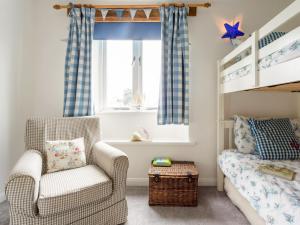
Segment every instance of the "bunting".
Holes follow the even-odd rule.
[[[106,17],[109,10],[110,9],[100,9],[103,20],[105,20]]]
[[[115,9],[114,11],[116,15],[118,18],[122,18],[124,11],[124,9]]]
[[[124,16],[125,9],[112,9],[102,8],[104,9],[100,9],[100,10],[103,20],[105,20],[109,11],[114,11],[114,12],[116,16],[116,17],[121,18]],[[150,17],[150,13],[151,15],[152,9],[150,8],[145,8],[147,9],[142,9],[144,12],[147,19],[151,18]],[[138,9],[129,9],[129,13],[132,20],[135,18],[136,14]]]
[[[148,20],[152,11],[152,9],[143,9],[145,14],[147,18]]]
[[[131,18],[132,19],[134,19],[135,15],[136,15],[137,9],[131,9],[129,10]]]

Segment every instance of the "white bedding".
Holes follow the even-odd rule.
[[[300,161],[276,161],[260,160],[257,155],[239,153],[235,150],[225,150],[219,157],[218,162],[223,172],[242,195],[244,197],[248,200],[251,205],[266,222],[267,225],[285,225],[289,224],[300,225]],[[269,175],[263,174],[257,171],[256,170],[259,164],[272,164],[291,169],[297,173],[296,177],[294,181],[289,181]]]

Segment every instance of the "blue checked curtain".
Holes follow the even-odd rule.
[[[160,88],[158,114],[158,124],[162,125],[169,124],[182,124],[189,125],[189,41],[188,34],[187,11],[186,7],[176,7],[172,6],[170,7],[161,7],[160,11],[162,40],[162,70]]]
[[[95,9],[85,8],[72,8],[69,15],[70,19],[69,35],[68,39],[65,66],[64,100],[64,116],[70,117],[75,116],[86,116],[94,114],[94,110],[92,98],[91,71],[91,53],[94,25]]]

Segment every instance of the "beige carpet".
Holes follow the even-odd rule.
[[[148,207],[148,192],[147,188],[136,187],[130,187],[127,191],[127,195],[129,211],[128,222],[124,225],[249,225],[249,223],[243,215],[231,202],[224,193],[217,192],[215,187],[201,187],[199,190],[199,203],[198,207]],[[8,207],[8,203],[0,203],[0,225],[9,225]]]

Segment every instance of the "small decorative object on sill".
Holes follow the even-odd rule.
[[[141,142],[142,141],[142,137],[141,136],[138,132],[134,132],[132,135],[131,140],[131,142]]]
[[[137,94],[133,96],[133,107],[138,110],[141,110],[142,106],[144,102],[144,96],[139,94]]]
[[[137,131],[136,131],[132,134],[131,141],[132,142],[150,141],[150,137],[148,132],[145,128],[141,128]]]
[[[172,162],[170,158],[168,157],[157,157],[152,160],[152,165],[156,167],[170,167],[172,164]]]

